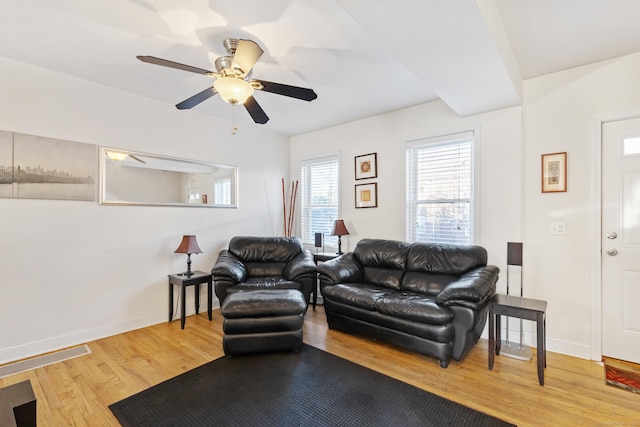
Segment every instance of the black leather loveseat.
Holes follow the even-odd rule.
[[[499,270],[496,266],[487,265],[487,252],[483,247],[439,244],[411,243],[388,240],[362,239],[353,251],[319,265],[320,283],[328,323],[330,328],[369,336],[437,358],[441,367],[446,368],[452,358],[459,362],[477,342],[485,327],[488,309],[487,303],[495,293]]]
[[[302,292],[304,300],[308,302],[312,290],[316,283],[316,266],[309,250],[303,248],[301,240],[295,237],[256,237],[238,236],[231,239],[227,250],[222,250],[212,270],[215,292],[221,306],[229,293],[239,291],[279,289],[296,289]]]

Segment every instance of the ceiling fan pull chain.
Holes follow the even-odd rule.
[[[238,104],[232,104],[232,130],[231,135],[236,135],[236,133],[238,129],[236,119],[236,105]]]

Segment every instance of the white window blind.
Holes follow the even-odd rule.
[[[412,241],[443,243],[472,244],[474,235],[473,176],[473,146],[474,140],[473,131],[409,142],[407,146],[406,158],[407,180],[406,208],[407,240]]]
[[[214,182],[214,203],[226,205],[231,204],[231,177],[223,177],[221,178],[216,178]]]
[[[338,219],[339,205],[339,161],[337,156],[307,160],[302,162],[301,169],[300,192],[301,238],[304,243],[314,245],[314,233],[324,233],[325,245],[337,245],[337,236],[329,236],[333,229],[333,222]]]

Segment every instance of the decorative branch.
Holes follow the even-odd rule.
[[[287,222],[286,207],[285,186],[285,181],[283,177],[282,180],[282,191],[283,211],[283,232],[286,238],[287,234]]]
[[[289,211],[287,216],[286,194],[284,180],[282,177],[282,187],[283,207],[284,217],[283,215],[284,235],[286,237],[291,237],[293,233],[293,228],[295,216],[295,208],[297,196],[298,185],[298,181],[292,181],[291,185],[291,189],[289,205]]]

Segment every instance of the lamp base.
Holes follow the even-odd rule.
[[[188,253],[187,256],[187,271],[180,274],[181,276],[185,276],[189,277],[193,275],[193,273],[191,270],[191,264],[190,253]]]
[[[501,341],[500,354],[509,357],[520,360],[527,361],[532,361],[532,351],[530,347],[526,345],[522,345],[514,342],[508,342],[504,341]]]

